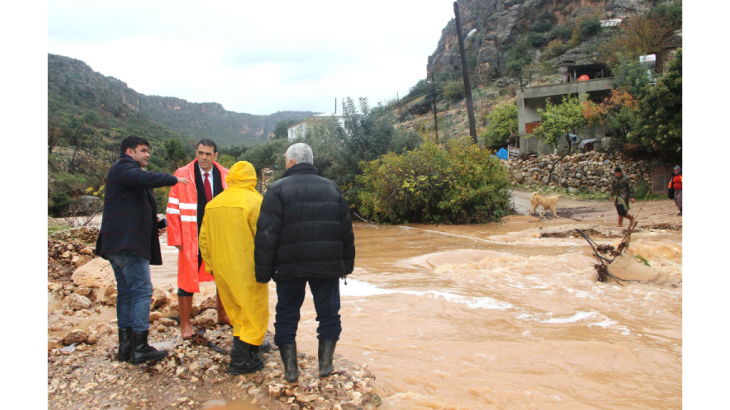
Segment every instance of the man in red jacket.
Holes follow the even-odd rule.
[[[207,203],[214,197],[226,189],[226,177],[229,171],[215,161],[218,155],[216,143],[209,139],[202,139],[197,146],[195,160],[177,170],[175,176],[189,179],[196,183],[185,186],[176,185],[171,189],[168,201],[167,216],[169,222],[168,233],[168,245],[179,249],[178,262],[178,289],[179,315],[183,339],[188,339],[193,335],[190,320],[193,294],[200,292],[199,283],[214,281],[213,276],[207,273],[199,251],[198,238]],[[219,324],[231,324],[216,291],[216,298]]]
[[[668,188],[674,188],[674,196],[675,204],[679,210],[679,216],[683,215],[682,214],[682,171],[680,166],[676,165],[673,170],[674,174],[669,183]]]

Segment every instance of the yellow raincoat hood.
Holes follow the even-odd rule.
[[[228,186],[247,187],[255,188],[257,176],[253,165],[246,161],[239,161],[231,167],[226,178],[226,182]]]
[[[208,203],[199,236],[200,251],[207,271],[213,274],[220,297],[233,326],[233,335],[250,344],[260,345],[268,326],[268,286],[255,281],[254,244],[259,213],[263,197],[255,189],[257,179],[254,168],[249,162],[241,161],[231,167],[226,180],[228,187]]]

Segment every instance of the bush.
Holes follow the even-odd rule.
[[[527,35],[527,41],[534,47],[538,48],[543,46],[545,42],[545,36],[542,34],[534,32],[532,32]]]
[[[571,37],[573,32],[573,28],[566,25],[557,25],[551,29],[549,33],[549,37],[553,39],[569,40]]]
[[[61,216],[63,212],[67,211],[68,207],[74,200],[65,192],[56,192],[50,197],[48,205],[48,212],[50,216],[56,217]]]
[[[582,37],[587,37],[595,35],[601,32],[601,22],[599,16],[594,16],[581,20],[578,26],[579,31]]]
[[[567,44],[561,39],[554,39],[548,43],[545,49],[545,54],[547,58],[551,58],[559,56],[566,52],[568,48]]]
[[[428,223],[467,223],[492,221],[497,220],[508,213],[511,187],[506,169],[496,157],[490,157],[491,153],[471,143],[469,137],[448,142],[448,150],[441,149],[433,143],[425,143],[420,148],[403,155],[387,154],[377,160],[367,163],[361,163],[363,174],[356,179],[360,187],[358,194],[360,209],[365,216],[380,222],[397,223],[419,222]]]
[[[456,102],[462,100],[465,96],[465,90],[463,80],[459,80],[450,81],[444,88],[444,98],[451,102]]]
[[[553,21],[549,19],[545,19],[543,20],[539,20],[532,24],[532,25],[529,30],[532,32],[538,33],[542,33],[549,32],[555,25],[554,21]]]

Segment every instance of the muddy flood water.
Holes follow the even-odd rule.
[[[352,361],[365,364],[377,377],[373,386],[383,401],[382,409],[674,409],[682,407],[682,286],[631,283],[623,286],[595,281],[594,258],[585,240],[572,238],[537,238],[538,228],[569,223],[561,220],[535,222],[532,218],[515,216],[500,224],[457,226],[385,226],[354,223],[357,255],[355,271],[341,287],[343,332],[336,351]],[[632,243],[652,266],[675,273],[682,273],[682,232],[661,231],[633,235]],[[317,354],[316,317],[310,294],[305,301],[297,339],[300,351]],[[175,282],[177,250],[164,247],[164,266],[153,268],[153,282]],[[270,283],[270,329],[273,333],[276,297],[275,284]],[[213,293],[213,286],[206,286],[205,291]]]

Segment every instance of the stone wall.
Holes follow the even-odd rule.
[[[625,159],[622,154],[614,154],[594,152],[580,153],[564,157],[555,166],[552,176],[552,181],[548,181],[551,165],[561,157],[554,155],[547,155],[525,160],[513,160],[505,161],[513,184],[539,184],[554,187],[561,187],[576,190],[583,186],[593,193],[603,193],[610,192],[611,184],[616,166],[620,166],[625,174],[631,178],[636,186],[643,181],[650,183],[652,177],[651,172],[652,168],[650,162],[645,160],[634,161],[630,159]]]

